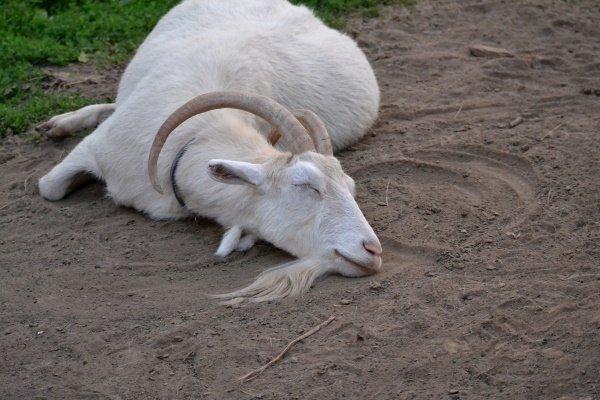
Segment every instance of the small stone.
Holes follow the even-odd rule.
[[[383,286],[378,282],[370,282],[369,287],[369,289],[374,291],[378,291],[383,289]]]
[[[162,360],[165,359],[166,359],[171,355],[167,353],[165,354],[158,355],[155,357]]]
[[[40,330],[42,331],[38,331],[37,334],[37,335],[41,335],[46,331]]]
[[[508,126],[509,128],[513,128],[517,126],[523,122],[523,119],[520,115],[513,120],[509,122]]]
[[[343,305],[348,305],[352,303],[352,300],[348,299],[342,299],[341,301],[340,299],[340,304]]]
[[[491,271],[492,270],[496,270],[497,268],[497,267],[493,265],[489,265],[485,267],[487,268],[486,269]]]
[[[172,339],[176,342],[182,342],[183,340],[184,339],[180,336],[176,336]]]
[[[451,389],[447,392],[450,394],[458,394],[459,392],[459,390],[455,389]]]
[[[474,45],[469,48],[470,54],[475,57],[494,58],[510,57],[514,57],[514,54],[509,51],[505,49],[482,45]]]
[[[468,231],[465,229],[460,229],[460,232],[464,234],[468,234]]]

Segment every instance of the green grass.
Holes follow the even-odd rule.
[[[50,65],[61,66],[78,62],[88,62],[104,68],[127,61],[162,15],[180,1],[177,0],[3,0],[0,9],[0,137],[10,132],[20,133],[51,115],[72,110],[82,106],[107,99],[83,98],[75,94],[50,92],[44,90],[41,85],[45,77],[43,68]],[[348,13],[361,12],[366,16],[377,16],[379,5],[397,3],[412,3],[412,0],[291,0],[296,4],[305,4],[314,9],[325,22],[337,28],[341,28]]]

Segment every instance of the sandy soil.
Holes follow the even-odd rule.
[[[329,278],[317,284],[304,298],[240,308],[221,307],[203,295],[233,289],[249,283],[261,270],[287,259],[287,255],[264,243],[221,264],[212,257],[221,229],[209,221],[154,222],[133,211],[114,206],[97,183],[53,204],[38,197],[35,181],[71,149],[77,140],[28,144],[16,139],[6,140],[0,151],[0,399],[426,399],[534,399],[600,399],[600,169],[599,164],[600,90],[600,4],[594,1],[422,1],[415,9],[388,8],[378,20],[353,21],[348,29],[371,58],[384,93],[380,120],[365,140],[339,155],[344,166],[357,180],[360,205],[384,244],[384,273],[367,279]],[[289,341],[333,314],[338,317],[332,324],[292,349],[285,359],[252,381],[240,384],[235,379],[268,361]],[[516,53],[516,58],[474,58],[467,48],[476,43],[500,46]],[[519,115],[524,119],[517,127],[505,127]]]

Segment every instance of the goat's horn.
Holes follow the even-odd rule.
[[[197,96],[173,112],[163,124],[156,135],[152,144],[148,161],[148,172],[150,180],[153,186],[159,193],[163,193],[157,179],[157,163],[162,148],[171,132],[186,120],[196,115],[212,110],[224,108],[231,108],[238,109],[252,113],[264,119],[275,127],[283,136],[287,149],[293,153],[300,153],[315,149],[311,139],[303,125],[299,122],[289,110],[273,100],[263,96],[236,92],[218,91]]]
[[[325,125],[321,119],[312,111],[305,109],[299,109],[292,112],[299,121],[307,130],[313,142],[317,152],[326,155],[333,155],[333,150],[331,140]]]

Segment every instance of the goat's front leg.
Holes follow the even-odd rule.
[[[225,257],[235,250],[239,243],[243,232],[242,228],[239,226],[234,226],[229,229],[225,233],[217,250],[215,254],[218,257],[224,258]]]
[[[234,226],[226,231],[215,254],[217,257],[224,258],[234,251],[246,251],[254,245],[257,239],[256,235],[248,234],[243,235],[243,229],[239,226]]]

